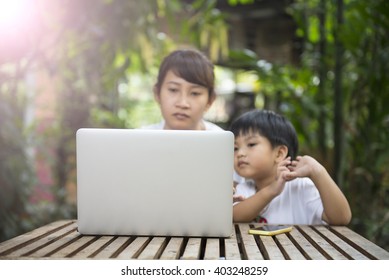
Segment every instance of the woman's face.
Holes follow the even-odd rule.
[[[165,120],[165,125],[164,129],[183,130],[201,130],[205,129],[204,125],[202,121],[204,113],[207,111],[212,104],[213,100],[210,99],[207,88],[200,85],[190,83],[175,74],[171,70],[167,72],[159,93],[155,91],[155,97],[160,106],[162,115]]]

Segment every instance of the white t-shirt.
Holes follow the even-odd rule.
[[[164,120],[159,123],[153,124],[146,126],[140,128],[142,129],[159,130],[160,130],[164,129],[165,123],[165,121]],[[223,130],[223,129],[215,124],[212,123],[207,121],[203,120],[203,123],[205,127],[205,130]]]
[[[165,121],[163,120],[159,123],[158,123],[142,127],[141,128],[141,129],[160,130],[164,129],[165,123]],[[204,125],[206,130],[214,131],[223,130],[222,128],[213,123],[203,120]],[[233,176],[233,181],[238,183],[242,183],[246,180],[240,176],[234,171]]]
[[[326,223],[322,220],[323,208],[324,210],[320,195],[314,183],[308,178],[297,178],[293,180],[286,182],[285,186],[282,192],[270,202],[258,216],[256,221],[272,224],[306,224],[313,225]],[[243,195],[246,199],[256,193],[256,188],[253,181],[248,181],[237,185],[236,192],[237,195]]]

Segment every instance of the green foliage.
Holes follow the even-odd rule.
[[[231,6],[235,6],[239,4],[253,4],[255,0],[228,0],[228,2]]]
[[[344,121],[342,128],[345,134],[345,140],[344,165],[341,171],[343,184],[341,186],[350,202],[353,213],[352,227],[359,232],[383,246],[389,248],[388,231],[389,201],[388,197],[389,187],[387,165],[389,161],[389,155],[387,147],[389,140],[388,120],[389,116],[389,107],[385,105],[389,100],[389,83],[387,77],[389,65],[389,39],[387,31],[389,30],[389,5],[387,1],[350,1],[345,1],[344,14],[344,24],[338,27],[333,16],[337,8],[332,4],[327,4],[327,23],[330,19],[333,24],[326,24],[326,41],[328,53],[324,54],[328,69],[324,100],[327,108],[333,108],[334,101],[333,92],[334,92],[332,74],[335,66],[334,55],[334,42],[329,34],[338,34],[344,49],[342,89],[345,95],[343,107]],[[312,34],[306,34],[308,49],[304,54],[305,60],[302,69],[316,65],[309,59],[320,56],[316,40],[312,40]],[[327,113],[328,119],[316,119],[314,113],[311,122],[317,122],[321,126],[333,127],[333,110],[329,109]],[[298,17],[302,14],[312,14],[312,9],[316,10],[318,6],[311,6],[307,11],[295,10],[294,15]],[[315,104],[303,108],[310,108],[316,111],[321,104]],[[316,28],[312,29],[305,26],[300,29],[316,33]],[[296,1],[299,6],[307,1]],[[291,119],[296,119],[296,115],[290,115]],[[331,149],[331,141],[327,145]],[[332,134],[328,134],[329,141]]]
[[[224,58],[228,56],[228,27],[225,21],[225,15],[216,8],[217,0],[195,0],[188,8],[188,12],[192,15],[188,20],[183,22],[183,27],[181,33],[181,40],[189,37],[189,41],[200,49],[204,50],[209,56],[212,61],[217,61],[219,57]]]
[[[24,111],[26,110],[26,98],[20,94],[20,90],[17,83],[12,80],[2,80],[1,87],[3,94],[0,94],[0,195],[0,240],[17,234],[19,229],[25,230],[29,227],[28,212],[25,203],[29,196],[31,188],[35,181],[30,163],[29,151],[26,148],[27,140],[23,126]],[[9,70],[5,72],[10,75],[19,75],[23,76],[22,69],[16,68],[17,71],[13,72]],[[9,90],[13,87],[13,91]]]
[[[346,156],[348,164],[345,168],[347,186],[354,211],[354,224],[356,228],[376,241],[388,246],[389,242],[388,237],[389,227],[388,223],[389,203],[388,195],[389,191],[388,172],[389,155],[387,147],[389,140],[389,128],[388,124],[389,112],[389,107],[384,105],[389,101],[389,84],[387,78],[389,67],[388,61],[389,53],[387,30],[389,30],[389,6],[387,1],[350,1],[350,9],[346,10],[345,15],[351,25],[345,25],[341,33],[346,50],[345,57],[347,62],[345,70],[346,75],[345,86],[347,94],[347,105],[346,116],[349,121],[346,126],[348,151]],[[356,30],[351,30],[350,26],[355,26]]]
[[[298,24],[296,35],[303,39],[304,49],[299,67],[288,65],[273,65],[261,59],[249,50],[235,50],[230,52],[229,65],[257,73],[260,86],[257,95],[262,97],[265,101],[261,106],[281,112],[291,120],[297,130],[302,153],[307,153],[315,156],[334,174],[334,145],[344,145],[343,162],[348,163],[341,166],[341,187],[350,203],[353,214],[351,226],[358,232],[389,250],[389,172],[387,168],[389,161],[388,145],[389,141],[389,83],[387,77],[389,70],[389,2],[384,0],[368,1],[347,0],[343,11],[344,23],[339,27],[336,21],[337,8],[334,2],[314,0],[300,0],[293,3],[288,10]],[[340,127],[345,135],[344,143],[337,143],[335,139],[334,125],[336,48],[335,36],[339,36],[343,48],[342,75],[342,89],[344,96],[342,107],[344,121]],[[325,13],[325,20],[321,23],[319,19],[319,12]],[[326,52],[319,48],[324,40]],[[324,68],[325,76],[320,79],[320,73]],[[320,28],[324,28],[324,34],[320,33]]]

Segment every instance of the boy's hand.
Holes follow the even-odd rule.
[[[276,180],[270,185],[269,186],[273,196],[275,197],[281,193],[285,185],[285,182],[291,180],[288,178],[288,174],[290,174],[290,169],[289,171],[288,167],[291,163],[291,161],[290,157],[287,158],[278,164],[277,173]]]
[[[238,202],[245,200],[245,197],[242,195],[236,195],[236,190],[237,184],[235,181],[233,184],[233,203]]]
[[[300,177],[307,177],[311,178],[317,174],[322,169],[322,165],[313,158],[309,156],[298,156],[295,161],[294,159],[288,167],[290,171],[290,172],[285,174],[285,179],[287,180],[291,180]]]
[[[233,198],[233,203],[238,202],[245,200],[245,197],[242,195],[235,195],[234,193]]]

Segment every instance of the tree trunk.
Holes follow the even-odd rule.
[[[339,34],[343,23],[343,0],[336,0],[336,19],[335,42],[335,68],[334,91],[334,172],[333,176],[335,181],[340,186],[342,185],[341,174],[343,159],[343,143],[344,135],[342,127],[343,127],[343,103],[342,80],[342,74],[343,52],[344,52],[342,43],[341,43]]]
[[[320,57],[319,66],[319,79],[320,81],[318,89],[318,95],[317,99],[320,106],[319,119],[320,124],[318,130],[318,142],[320,154],[321,158],[325,161],[327,161],[327,157],[326,136],[326,125],[328,116],[326,110],[326,92],[325,85],[327,69],[326,58],[326,51],[327,47],[326,40],[326,29],[325,25],[326,19],[326,0],[321,0],[319,6],[318,16],[319,20],[319,29],[320,33],[319,52]]]

